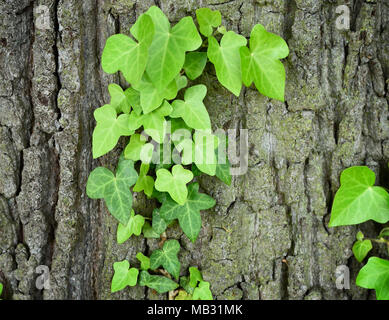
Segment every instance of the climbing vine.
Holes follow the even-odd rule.
[[[203,101],[207,93],[207,86],[200,84],[192,85],[191,81],[197,79],[203,72],[208,62],[214,65],[217,78],[222,85],[236,96],[240,95],[242,83],[249,87],[253,82],[260,93],[266,96],[283,101],[285,85],[285,70],[281,60],[289,54],[288,44],[280,37],[267,31],[258,23],[252,30],[248,45],[246,38],[222,26],[221,12],[203,8],[195,10],[199,30],[191,17],[185,17],[172,27],[165,15],[156,5],[140,16],[130,30],[132,37],[118,33],[108,38],[101,59],[102,68],[106,73],[113,74],[119,71],[130,85],[125,91],[117,84],[109,84],[110,103],[95,110],[94,115],[96,126],[93,133],[93,158],[101,157],[112,150],[122,136],[129,137],[129,142],[121,155],[115,173],[103,167],[95,168],[89,176],[86,189],[89,197],[93,199],[104,199],[109,211],[118,220],[117,243],[123,243],[131,237],[142,235],[146,238],[162,238],[160,249],[154,250],[149,257],[140,252],[136,256],[140,264],[139,268],[131,267],[127,260],[114,263],[114,273],[110,291],[115,292],[134,285],[146,286],[160,293],[181,289],[175,292],[175,299],[212,299],[210,283],[203,280],[201,272],[195,267],[189,267],[189,276],[181,276],[181,264],[178,258],[180,243],[174,239],[166,240],[164,235],[167,228],[176,220],[188,238],[195,243],[201,229],[201,211],[214,207],[216,203],[213,198],[200,192],[196,177],[201,174],[216,176],[227,185],[231,184],[230,165],[225,148],[228,142],[226,135],[212,133],[210,117]],[[156,199],[161,205],[153,211],[151,225],[148,219],[132,209],[132,192],[143,192],[149,198]]]
[[[342,173],[340,179],[341,185],[335,196],[333,204],[329,226],[333,227],[337,226],[352,225],[359,224],[371,220],[383,224],[389,221],[389,193],[383,188],[375,185],[375,173],[367,167],[363,166],[357,166],[346,169]],[[369,289],[375,289],[377,300],[389,300],[389,260],[382,259],[377,257],[370,257],[366,265],[360,270],[356,280],[356,284],[361,287]],[[382,229],[377,238],[372,239],[365,238],[364,234],[360,231],[356,235],[356,241],[353,246],[352,250],[356,259],[360,262],[364,260],[373,247],[372,242],[385,245],[389,255],[389,228],[387,227]]]

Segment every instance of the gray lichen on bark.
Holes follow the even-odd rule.
[[[220,10],[226,27],[248,37],[252,27],[257,23],[284,37],[290,48],[290,54],[284,63],[287,70],[286,103],[277,102],[263,97],[253,88],[244,89],[240,97],[236,99],[217,83],[214,70],[210,65],[198,82],[208,86],[206,102],[214,128],[247,128],[249,132],[249,167],[246,175],[234,177],[231,188],[208,176],[200,179],[201,188],[217,200],[217,207],[202,213],[203,227],[198,240],[193,245],[176,224],[166,234],[181,241],[182,274],[186,274],[188,266],[199,266],[206,280],[211,280],[213,294],[220,299],[367,299],[370,293],[354,286],[353,281],[360,266],[352,257],[351,248],[356,231],[354,227],[327,228],[333,196],[339,186],[339,173],[348,166],[366,164],[377,173],[378,183],[385,184],[389,154],[388,93],[389,59],[389,5],[387,1],[247,0],[217,1],[161,0],[156,2],[174,23],[202,6]],[[125,259],[137,267],[135,255],[138,251],[149,253],[158,246],[158,241],[133,238],[121,246],[116,243],[116,222],[108,213],[103,202],[87,199],[85,186],[89,172],[100,164],[113,169],[121,148],[98,160],[92,161],[91,138],[94,125],[93,111],[109,101],[107,85],[114,82],[126,85],[120,76],[104,74],[100,66],[100,59],[106,38],[117,32],[127,33],[138,16],[155,2],[149,0],[17,0],[0,0],[0,281],[5,284],[6,299],[167,299],[141,287],[130,288],[111,295],[110,286],[113,262]],[[335,268],[344,263],[352,268],[351,290],[338,290],[335,286]],[[351,30],[336,30],[336,6],[347,4],[352,12]],[[42,264],[50,267],[50,289],[37,290],[35,268]],[[154,203],[136,194],[135,207],[139,213],[150,216]],[[37,24],[39,6],[48,6],[49,22],[48,29],[40,29]],[[367,224],[364,231],[374,232],[374,224]]]

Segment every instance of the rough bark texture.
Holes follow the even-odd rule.
[[[262,23],[269,30],[283,36],[289,44],[291,54],[285,61],[287,72],[286,103],[270,101],[252,88],[244,90],[239,98],[235,98],[217,83],[212,66],[199,81],[209,87],[206,105],[211,115],[214,128],[247,128],[249,132],[249,168],[246,175],[235,177],[230,188],[213,178],[202,178],[201,188],[217,200],[217,207],[202,214],[204,228],[195,244],[190,243],[177,226],[170,229],[167,236],[181,241],[182,274],[186,274],[188,266],[198,266],[211,285],[217,299],[365,299],[375,295],[354,286],[355,275],[360,267],[351,256],[351,246],[354,240],[356,228],[327,228],[331,203],[339,184],[339,174],[347,166],[365,164],[378,174],[379,184],[388,182],[387,162],[389,157],[388,95],[389,59],[389,3],[385,0],[244,0],[160,0],[156,2],[174,23],[187,14],[194,16],[195,9],[207,6],[221,11],[226,27],[247,36],[255,23]],[[116,242],[116,222],[108,213],[103,202],[87,199],[85,189],[88,173],[98,165],[115,166],[120,149],[96,161],[92,161],[91,138],[94,125],[93,110],[109,101],[107,87],[110,82],[123,83],[120,77],[104,74],[100,66],[100,57],[107,37],[119,31],[128,34],[131,23],[154,2],[150,0],[0,0],[0,281],[5,283],[6,299],[164,299],[167,295],[158,295],[142,287],[127,289],[115,294],[109,293],[113,262],[128,258],[132,265],[138,265],[134,255],[139,251],[150,253],[158,244],[158,240],[146,241],[141,236],[118,246]],[[351,290],[338,290],[335,286],[335,268],[343,263],[351,267]],[[336,6],[346,4],[351,10],[351,27],[349,31],[336,30]],[[38,290],[35,285],[37,265],[47,265],[50,269],[50,289]],[[37,27],[40,12],[33,12],[40,4],[49,7],[50,27],[44,30]],[[145,215],[151,214],[154,203],[139,196],[135,200],[135,207]],[[364,228],[373,233],[375,224],[366,224]]]

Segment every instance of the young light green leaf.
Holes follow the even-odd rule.
[[[152,227],[149,222],[146,221],[143,227],[142,232],[145,238],[159,239],[160,238],[160,234],[159,234],[152,229]]]
[[[246,45],[247,41],[243,36],[239,35],[232,31],[229,31],[225,34],[224,34],[221,40],[220,46],[215,38],[212,36],[208,38],[209,43],[208,50],[208,58],[215,66],[217,77],[221,84],[229,90],[236,96],[240,95],[242,84],[242,76],[240,52],[239,50],[241,47]]]
[[[364,241],[359,240],[354,243],[352,250],[356,259],[360,262],[362,262],[373,247],[371,241],[369,240],[362,240]]]
[[[122,112],[127,114],[130,112],[131,108],[130,103],[128,97],[120,86],[116,84],[111,84],[108,86],[108,90],[110,94],[111,98],[110,105],[115,108],[116,112],[118,113]]]
[[[140,252],[138,252],[136,256],[136,257],[141,263],[141,270],[146,270],[150,269],[150,258],[144,255]]]
[[[200,210],[204,210],[212,208],[217,202],[209,195],[198,193],[199,187],[198,183],[193,183],[188,186],[188,198],[184,205],[179,205],[169,197],[164,201],[160,210],[160,214],[165,221],[171,221],[177,218],[183,231],[192,242],[195,242],[201,229],[201,219]]]
[[[128,224],[126,225],[119,223],[117,230],[117,244],[121,244],[128,240],[133,234],[137,236],[141,235],[142,228],[145,222],[145,220],[143,216],[139,215],[135,215],[134,209],[133,211],[132,209],[130,218]]]
[[[179,261],[177,256],[180,250],[180,245],[178,241],[174,239],[170,239],[172,240],[167,240],[164,244],[162,249],[158,249],[152,252],[150,259],[150,269],[154,270],[161,266],[168,272],[172,275],[177,279],[178,279],[180,271],[181,265]]]
[[[164,13],[157,6],[153,6],[145,13],[152,18],[155,26],[155,37],[149,49],[149,59],[146,67],[146,71],[157,88],[161,90],[168,84],[178,75],[184,64],[185,58],[185,52],[189,51],[193,51],[199,48],[202,44],[202,40],[191,17],[185,17],[178,22],[172,29],[168,20]]]
[[[151,275],[146,271],[141,271],[140,276],[139,284],[142,286],[146,286],[157,291],[160,294],[170,291],[175,290],[179,286],[177,283],[170,279],[166,277],[162,276]]]
[[[114,107],[110,105],[104,105],[104,106],[95,110],[94,114],[97,124],[94,130],[93,135],[92,143],[93,147],[93,158],[95,159],[107,153],[113,149],[116,145],[118,141],[121,136],[128,136],[134,133],[129,126],[129,114],[123,114],[118,117]]]
[[[0,297],[1,297],[3,290],[3,285],[4,284],[0,283]]]
[[[197,286],[197,282],[199,282],[203,281],[203,279],[200,271],[195,267],[190,267],[189,269],[190,277],[189,281],[189,285],[194,288]]]
[[[178,294],[175,298],[175,300],[179,301],[182,300],[193,300],[192,297],[192,295],[188,293],[184,290],[179,290]]]
[[[135,183],[138,177],[136,170],[135,171],[133,161],[120,159],[116,172],[116,178],[110,170],[102,167],[97,168],[92,171],[88,179],[86,189],[88,196],[93,199],[99,199],[104,198],[110,212],[118,221],[124,225],[128,223],[131,215],[132,201],[132,195],[129,188]]]
[[[356,239],[359,241],[363,241],[364,238],[364,234],[360,231],[359,231],[356,236]]]
[[[130,139],[129,143],[126,147],[124,151],[124,157],[131,160],[136,161],[140,160],[141,151],[145,144],[147,140],[148,139],[144,136],[140,134],[133,134]]]
[[[172,173],[165,169],[160,169],[156,171],[157,178],[155,182],[155,188],[159,191],[164,192],[168,192],[174,201],[181,205],[185,203],[187,199],[188,191],[186,185],[188,183],[194,178],[192,172],[183,168],[182,165],[175,165],[172,169]]]
[[[133,191],[138,192],[144,191],[145,194],[149,197],[151,197],[153,191],[154,185],[154,180],[151,176],[147,176],[148,171],[150,166],[149,164],[142,163],[140,169],[139,177],[133,189]]]
[[[198,287],[194,289],[193,296],[193,300],[213,300],[213,297],[210,288],[210,284],[209,282],[201,281]]]
[[[176,77],[178,78],[172,80],[168,85],[161,89],[157,88],[152,82],[150,77],[145,73],[142,79],[137,83],[133,85],[135,89],[140,92],[140,104],[144,114],[147,114],[161,106],[164,99],[168,100],[172,100],[176,97],[179,90],[178,84],[182,85],[181,82],[182,81],[181,77]]]
[[[206,37],[207,37],[211,36],[213,32],[213,28],[218,28],[221,24],[221,15],[220,11],[217,10],[213,11],[211,9],[207,8],[201,8],[196,10],[196,15],[200,28],[200,32]]]
[[[152,19],[147,15],[143,14],[138,20],[138,28],[136,37],[139,42],[138,43],[126,35],[118,34],[112,36],[108,38],[102,55],[102,67],[105,72],[112,74],[121,71],[127,82],[131,83],[131,84],[139,82],[145,70],[148,59],[148,53],[154,34],[154,27]]]
[[[375,182],[375,173],[367,167],[363,166],[357,166],[346,169],[342,172],[340,180],[341,185],[335,196],[332,208],[329,226],[332,227],[343,225],[350,225],[362,223],[370,219],[383,224],[389,221],[389,195],[383,187],[373,186]]]
[[[143,126],[145,130],[146,134],[151,135],[152,139],[159,143],[163,143],[165,136],[167,128],[167,122],[164,116],[168,116],[172,111],[172,106],[166,101],[164,101],[163,105],[159,108],[143,116]]]
[[[165,231],[167,227],[167,223],[166,222],[161,216],[158,209],[154,209],[152,216],[152,227],[155,232],[159,234],[161,234]]]
[[[176,118],[181,117],[189,127],[193,128],[197,130],[204,129],[206,130],[211,128],[210,118],[207,110],[203,102],[207,92],[206,86],[202,85],[197,85],[186,89],[184,97],[185,101],[181,100],[175,100],[172,104],[173,110],[169,117]]]
[[[200,76],[202,74],[207,62],[207,53],[205,52],[190,52],[186,54],[185,62],[183,68],[184,69],[186,74],[190,80],[194,80]]]
[[[389,261],[376,257],[370,257],[368,262],[360,271],[358,275],[356,280],[356,284],[361,287],[369,289],[376,289],[376,294],[377,300],[389,300]]]
[[[288,46],[282,38],[275,34],[266,31],[264,27],[260,24],[257,24],[252,30],[250,38],[250,49],[243,47],[240,50],[242,65],[243,82],[246,86],[250,86],[253,81],[259,92],[266,96],[282,101],[284,101],[285,79],[285,68],[279,59],[282,59],[288,56],[289,52]]]
[[[378,237],[379,238],[385,237],[389,237],[389,227],[385,227],[387,228],[383,228],[380,233]]]
[[[128,87],[124,92],[130,105],[138,116],[141,114],[142,110],[140,102],[140,93],[132,87]]]
[[[134,286],[138,283],[137,282],[139,271],[135,268],[131,268],[130,270],[130,265],[128,261],[124,260],[120,262],[115,262],[113,266],[115,272],[112,280],[111,287],[111,292],[113,293],[121,290],[128,286]]]
[[[210,133],[210,131],[203,131],[197,130],[194,135],[194,149],[193,153],[194,157],[194,161],[198,169],[203,172],[213,177],[216,173],[217,167],[217,156],[215,150],[218,146],[218,137]]]

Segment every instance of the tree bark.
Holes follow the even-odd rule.
[[[249,168],[245,175],[234,177],[231,188],[211,177],[200,178],[201,188],[216,199],[217,207],[202,213],[203,227],[197,242],[193,245],[176,225],[167,232],[168,238],[177,238],[181,244],[182,274],[186,274],[189,266],[199,266],[217,299],[366,299],[375,294],[355,286],[355,276],[361,266],[352,257],[351,249],[357,228],[353,227],[328,228],[332,199],[339,186],[339,172],[352,165],[367,165],[374,170],[381,185],[388,184],[389,132],[388,111],[389,43],[389,3],[384,0],[285,0],[155,0],[12,0],[0,0],[0,282],[5,283],[5,297],[9,299],[164,299],[168,297],[138,286],[111,295],[110,288],[114,262],[128,259],[136,267],[135,255],[139,250],[148,254],[158,246],[158,241],[135,237],[120,246],[116,242],[116,221],[108,212],[103,202],[88,199],[84,188],[90,171],[100,164],[114,169],[121,147],[98,160],[92,160],[91,139],[94,126],[93,110],[109,102],[108,84],[114,82],[124,85],[124,79],[103,73],[100,63],[101,55],[107,37],[118,32],[126,33],[139,15],[155,4],[165,12],[173,24],[202,6],[220,10],[226,27],[248,37],[254,24],[261,23],[269,30],[284,37],[290,48],[290,54],[284,63],[287,71],[286,102],[282,103],[262,97],[254,88],[245,88],[238,99],[218,84],[212,65],[197,82],[207,84],[208,94],[205,102],[215,128],[247,128],[249,136]],[[342,264],[351,268],[351,290],[337,290],[335,270]],[[350,30],[337,30],[336,25],[336,7],[344,4],[351,9]],[[39,290],[36,286],[36,268],[41,264],[50,268],[50,288]],[[136,212],[151,215],[154,203],[137,194],[135,198]],[[43,29],[41,6],[47,6],[49,23]],[[363,226],[365,232],[375,232],[376,225],[369,223]]]

